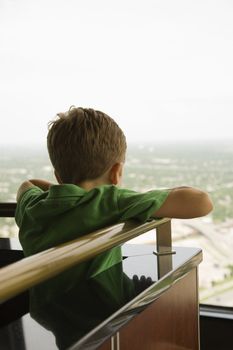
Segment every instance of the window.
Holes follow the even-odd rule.
[[[204,218],[186,221],[173,220],[173,245],[198,246],[203,248],[204,260],[200,267],[200,295],[203,303],[232,306],[233,286],[233,140],[232,133],[233,91],[232,87],[233,75],[233,5],[227,1],[210,3],[206,0],[199,2],[149,0],[145,2],[131,0],[112,2],[105,0],[97,1],[44,1],[37,2],[5,0],[1,3],[0,20],[0,72],[1,76],[0,93],[1,98],[0,111],[1,118],[0,137],[0,201],[14,201],[17,187],[25,178],[40,177],[55,181],[46,151],[47,122],[58,112],[68,109],[70,105],[90,106],[104,111],[115,118],[127,135],[129,146],[124,186],[141,191],[150,189],[187,185],[200,187],[211,193],[215,206],[213,213]],[[1,219],[0,236],[10,236],[18,234],[13,219]]]

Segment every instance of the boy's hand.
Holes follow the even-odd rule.
[[[40,188],[44,191],[46,191],[51,187],[49,186],[53,185],[53,184],[45,180],[37,179],[31,179],[33,180],[28,180],[23,182],[19,188],[17,192],[17,195],[16,200],[18,201],[22,194],[30,188],[36,186]]]
[[[153,284],[151,277],[145,277],[143,274],[140,278],[136,275],[133,275],[133,279],[132,279],[134,283],[136,294],[138,294],[140,293]]]

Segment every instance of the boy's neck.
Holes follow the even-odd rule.
[[[93,180],[83,181],[82,183],[76,184],[80,187],[87,191],[89,191],[96,187],[104,185],[110,185],[110,183],[106,181],[105,181],[102,179],[95,179],[97,180]]]
[[[82,188],[87,191],[89,191],[93,189],[94,188],[105,185],[116,185],[121,186],[122,176],[124,163],[122,162],[118,162],[120,163],[116,163],[109,169],[103,174],[99,177],[95,179],[91,180],[84,180],[84,181],[80,183],[76,183],[76,185]],[[55,170],[55,175],[59,183],[62,183],[59,176]]]

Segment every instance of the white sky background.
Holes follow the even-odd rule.
[[[97,0],[10,0],[0,0],[0,143],[44,144],[47,132],[47,122],[54,117],[57,112],[65,111],[72,105],[97,108],[114,117],[125,132],[129,141],[183,140],[218,139],[229,138],[233,140],[233,0],[160,0]]]

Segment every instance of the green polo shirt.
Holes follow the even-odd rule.
[[[25,255],[28,256],[72,240],[99,229],[121,222],[131,219],[135,219],[145,223],[157,209],[158,210],[167,198],[169,191],[165,190],[156,190],[143,193],[140,193],[110,185],[99,186],[89,191],[87,191],[73,184],[52,185],[49,190],[45,192],[36,186],[32,187],[22,194],[17,204],[15,221],[19,227],[19,238],[24,251]],[[108,268],[121,260],[120,249],[114,248],[107,252],[99,255],[100,259],[100,265],[105,261]]]

